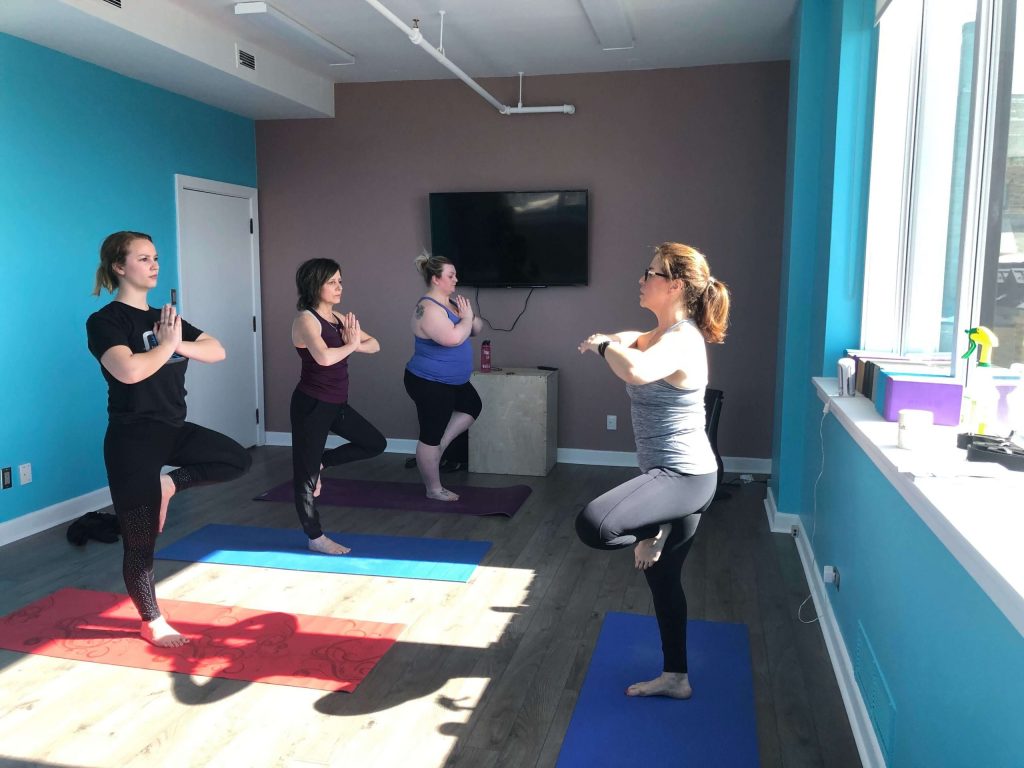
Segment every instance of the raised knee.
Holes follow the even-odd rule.
[[[589,506],[582,509],[577,516],[575,520],[575,529],[578,537],[582,543],[592,548],[605,548],[605,543],[601,537],[599,528],[592,523],[589,516]]]

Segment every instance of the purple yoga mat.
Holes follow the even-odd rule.
[[[531,487],[524,485],[492,487],[450,486],[450,490],[461,496],[457,502],[445,502],[426,498],[422,484],[324,478],[318,501],[320,505],[396,509],[413,511],[448,512],[478,516],[495,515],[504,515],[511,518],[518,510],[531,492]],[[293,498],[292,482],[287,482],[276,486],[255,498],[260,501],[291,502]]]

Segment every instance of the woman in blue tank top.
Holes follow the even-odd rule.
[[[321,527],[315,500],[321,489],[321,473],[324,468],[373,457],[382,453],[387,445],[384,436],[348,403],[348,358],[355,352],[374,354],[381,348],[376,339],[364,332],[354,314],[350,313],[341,318],[332,309],[341,301],[342,283],[339,264],[332,259],[316,258],[305,262],[297,269],[298,313],[292,324],[292,341],[302,362],[300,380],[291,398],[290,411],[292,431],[293,483],[296,512],[313,552],[340,555],[348,553],[349,549],[326,536]],[[348,443],[328,451],[323,450],[330,431],[344,438]]]
[[[416,450],[417,464],[429,498],[445,501],[458,501],[458,495],[441,486],[439,466],[442,454],[454,438],[467,430],[481,412],[481,401],[470,381],[473,365],[473,350],[469,337],[480,332],[483,322],[474,316],[469,300],[460,295],[452,297],[458,281],[454,265],[444,257],[423,253],[414,261],[429,290],[417,302],[411,324],[414,337],[414,353],[406,367],[404,381],[406,391],[415,403],[419,425],[419,437]]]
[[[640,304],[657,316],[657,327],[645,332],[632,331],[592,335],[578,345],[580,353],[592,351],[601,356],[615,375],[626,383],[641,475],[591,501],[576,518],[576,530],[581,541],[595,549],[617,549],[634,545],[636,567],[643,570],[651,592],[661,637],[664,660],[662,675],[630,686],[625,693],[630,696],[665,696],[684,699],[692,694],[687,671],[686,644],[687,605],[681,582],[681,570],[701,517],[713,499],[717,484],[717,460],[705,432],[704,391],[709,377],[705,345],[724,341],[730,302],[727,286],[711,276],[705,257],[693,248],[675,242],[658,246],[640,281]]]

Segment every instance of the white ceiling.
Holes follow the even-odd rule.
[[[441,17],[438,11],[444,9],[444,47],[446,55],[473,78],[557,74],[656,69],[788,59],[795,0],[620,0],[633,32],[634,46],[628,50],[603,51],[579,0],[381,0],[406,25],[417,17],[426,40],[438,45]],[[103,22],[112,13],[104,0],[0,0],[0,30],[180,93],[252,117],[306,117],[325,112],[308,101],[291,109],[281,87],[257,87],[224,75],[228,69],[196,64],[196,55],[178,57],[165,38],[158,43]],[[282,60],[291,73],[312,74],[326,83],[435,79],[454,77],[364,0],[269,0],[274,7],[355,56],[355,64],[333,67],[299,41],[265,28],[250,17],[234,15],[234,0],[141,0],[145,4],[165,6],[161,16],[187,36],[190,19],[197,30],[215,30]],[[130,4],[140,0],[123,0],[125,12]]]

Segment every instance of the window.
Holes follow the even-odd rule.
[[[993,364],[1005,367],[1024,362],[1024,7],[1018,9],[1018,0],[892,0],[880,20],[870,183],[861,347],[871,349],[950,360],[951,372],[960,373],[959,357],[967,348],[964,330],[978,324],[992,328],[1001,343],[993,352]]]
[[[993,169],[985,247],[981,267],[975,273],[976,288],[973,292],[980,324],[991,327],[1001,342],[993,353],[993,364],[1005,367],[1024,361],[1024,8],[1017,8],[1014,1],[1003,19],[1003,28],[999,40],[996,98],[994,113]]]

